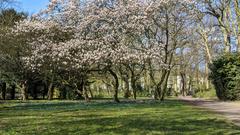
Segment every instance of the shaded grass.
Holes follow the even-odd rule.
[[[240,134],[240,128],[227,121],[220,116],[185,104],[174,100],[168,100],[164,102],[158,102],[150,100],[140,100],[136,102],[132,101],[124,101],[118,104],[107,100],[98,100],[90,103],[86,103],[82,101],[28,101],[26,102],[10,101],[0,104],[0,134],[3,135],[19,135],[28,135],[37,134],[46,135],[51,134],[62,135],[97,134],[95,135],[104,134],[132,134],[136,135],[155,134],[177,135],[198,134],[203,135],[208,134],[212,135],[231,134]]]

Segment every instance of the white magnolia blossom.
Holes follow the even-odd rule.
[[[27,19],[22,21],[17,24],[13,32],[17,34],[31,33],[35,36],[29,39],[29,43],[32,47],[32,52],[30,56],[23,58],[27,65],[28,66],[35,70],[47,64],[50,64],[47,66],[55,65],[66,70],[88,68],[101,64],[106,65],[110,63],[116,65],[123,63],[141,63],[148,59],[154,59],[161,63],[162,59],[162,43],[154,39],[149,39],[143,36],[147,27],[154,26],[154,17],[158,15],[159,8],[165,6],[170,2],[185,4],[192,4],[192,0],[121,0],[117,1],[99,0],[85,2],[77,0],[51,0],[47,9],[36,15],[31,20]],[[59,36],[59,32],[63,35],[63,33],[70,33],[71,38],[64,39],[60,40],[55,38]],[[167,66],[163,62],[162,66]],[[60,6],[61,10],[56,9]]]

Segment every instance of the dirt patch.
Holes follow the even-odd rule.
[[[203,108],[205,108],[218,113],[223,115],[227,118],[232,121],[237,125],[240,126],[240,102],[225,102],[214,100],[208,100],[196,98],[188,97],[179,97],[179,101],[180,100],[188,104],[189,104]]]

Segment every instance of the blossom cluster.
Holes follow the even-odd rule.
[[[89,68],[101,64],[106,65],[110,63],[116,65],[124,63],[143,63],[145,60],[152,59],[156,60],[161,63],[163,55],[162,53],[163,45],[154,37],[146,37],[147,27],[154,27],[155,24],[154,19],[158,14],[160,8],[172,2],[177,2],[181,4],[191,3],[191,0],[127,0],[110,1],[106,0],[98,0],[85,2],[77,0],[51,0],[47,9],[42,11],[38,14],[34,15],[32,19],[27,19],[20,22],[16,26],[13,32],[20,35],[23,34],[30,34],[28,42],[32,47],[31,56],[23,58],[27,66],[34,70],[37,70],[44,66],[48,66],[53,65],[66,70]],[[157,21],[161,22],[161,19]]]

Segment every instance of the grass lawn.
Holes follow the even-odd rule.
[[[74,135],[95,134],[97,135],[104,134],[108,135],[113,134],[132,134],[136,135],[155,134],[178,135],[198,134],[201,135],[211,134],[215,135],[228,134],[240,134],[240,128],[234,125],[220,116],[207,111],[190,106],[174,100],[168,100],[163,102],[159,102],[148,100],[134,102],[132,101],[124,101],[118,104],[105,100],[97,100],[90,103],[86,103],[82,101],[29,101],[25,102],[15,101],[6,101],[6,103],[0,103],[0,135],[30,135],[37,134],[46,135],[50,134],[63,135]]]

